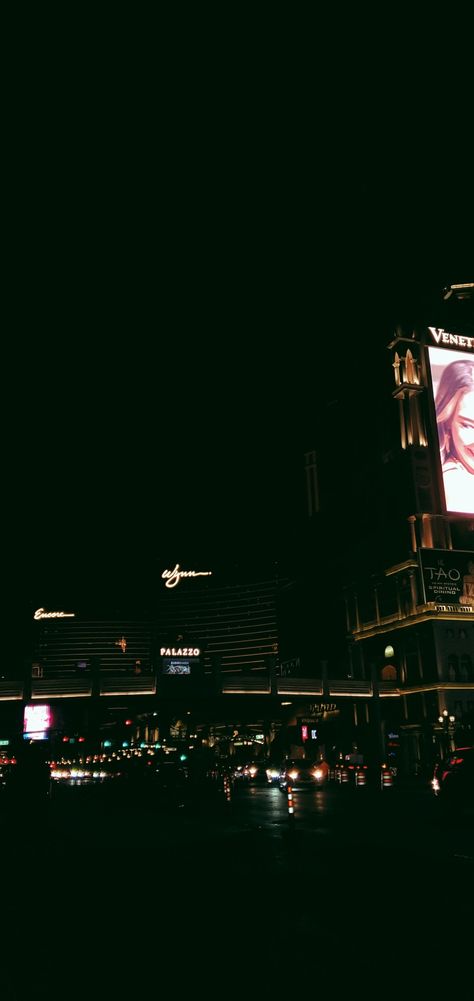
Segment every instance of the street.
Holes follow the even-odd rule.
[[[1,814],[3,857],[14,877],[6,927],[13,948],[21,935],[31,961],[24,968],[12,967],[9,998],[22,997],[27,981],[39,996],[66,996],[69,986],[100,975],[120,991],[123,976],[153,978],[165,962],[182,982],[195,987],[202,973],[203,956],[212,957],[212,968],[223,961],[239,978],[256,963],[275,975],[280,961],[298,968],[303,957],[318,956],[318,976],[334,973],[389,954],[391,963],[400,948],[421,960],[417,942],[442,940],[454,920],[458,946],[471,927],[474,874],[474,846],[472,816],[455,821],[440,815],[429,788],[393,789],[377,792],[328,786],[314,792],[294,794],[295,816],[288,815],[287,798],[278,788],[249,785],[235,788],[233,798],[204,795],[182,805],[177,801],[154,804],[81,788],[63,789],[35,816],[22,812]],[[51,989],[61,966],[61,987]]]

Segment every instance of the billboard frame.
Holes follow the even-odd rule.
[[[446,355],[446,361],[445,366],[449,364],[449,355],[454,356],[451,361],[458,361],[471,358],[474,366],[474,338],[461,334],[448,334],[441,328],[427,326],[423,340],[423,360],[424,372],[428,394],[428,419],[431,435],[430,450],[434,463],[435,476],[437,488],[438,509],[443,515],[462,520],[474,517],[474,511],[460,511],[448,506],[446,498],[445,484],[441,458],[441,444],[439,440],[437,419],[435,386],[433,379],[432,357],[429,349],[438,350]],[[428,340],[430,333],[433,340]],[[442,335],[447,339],[442,341]],[[473,488],[474,486],[474,472],[473,475]]]

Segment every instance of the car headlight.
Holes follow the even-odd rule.
[[[267,778],[270,780],[277,779],[279,775],[279,771],[275,769],[267,769],[266,772]]]

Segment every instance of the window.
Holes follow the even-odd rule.
[[[449,680],[452,681],[458,680],[458,658],[455,654],[448,656],[447,669],[447,675]]]
[[[459,671],[460,681],[465,682],[472,680],[473,676],[472,661],[470,655],[465,654],[461,656],[460,661]]]

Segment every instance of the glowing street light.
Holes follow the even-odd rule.
[[[448,710],[444,709],[442,713],[438,718],[438,722],[443,726],[443,731],[446,753],[452,752],[455,748],[455,743],[454,738],[456,718],[454,714],[449,714]]]

